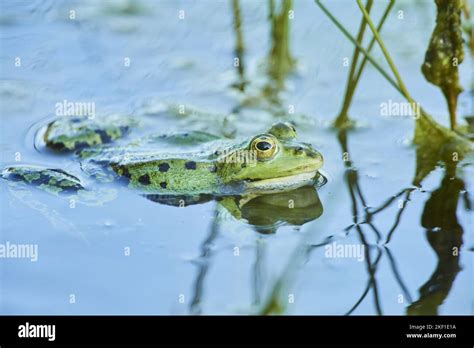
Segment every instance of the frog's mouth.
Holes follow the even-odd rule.
[[[245,182],[245,191],[249,191],[256,192],[261,194],[266,193],[273,193],[277,192],[290,191],[303,186],[314,184],[317,170],[311,170],[311,171],[280,177],[276,177],[267,179],[263,179]]]

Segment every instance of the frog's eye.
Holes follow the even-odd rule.
[[[256,154],[258,160],[266,160],[271,158],[276,152],[277,148],[277,144],[274,138],[270,136],[262,135],[264,136],[259,136],[254,139],[251,144],[251,148]]]

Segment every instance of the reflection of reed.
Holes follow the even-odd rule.
[[[368,293],[369,289],[372,288],[374,296],[374,302],[377,314],[381,315],[382,311],[380,303],[377,284],[375,276],[377,260],[372,265],[370,251],[370,247],[366,240],[363,230],[359,221],[359,215],[357,198],[359,198],[364,206],[366,205],[358,181],[358,172],[352,168],[352,161],[345,161],[346,171],[346,180],[351,200],[352,207],[353,225],[356,230],[362,244],[364,245],[366,265],[370,280],[367,289],[364,293]],[[348,153],[347,138],[346,130],[342,130],[338,133],[338,137],[341,147],[342,153]],[[348,313],[349,314],[355,309],[362,300],[359,300]],[[380,249],[378,259],[381,255]],[[360,298],[364,299],[365,295]],[[374,231],[378,231],[375,227]]]
[[[404,195],[403,204],[396,215],[394,223],[388,232],[385,241],[384,250],[388,257],[392,271],[405,297],[410,304],[407,308],[407,314],[414,314],[433,315],[438,313],[438,308],[447,296],[457,274],[460,270],[459,263],[459,254],[462,243],[463,230],[457,219],[456,212],[460,194],[465,188],[464,182],[456,176],[456,162],[445,162],[446,172],[439,189],[433,192],[430,198],[426,203],[422,216],[422,225],[427,231],[427,239],[438,257],[438,266],[429,280],[420,289],[420,299],[413,303],[407,288],[402,279],[394,258],[387,246],[400,222],[402,214],[407,205],[410,195],[414,188],[407,188],[390,198],[379,207],[371,210],[366,210],[366,215],[364,221],[358,221],[357,197],[365,207],[365,203],[358,182],[357,172],[353,170],[351,162],[346,162],[346,179],[352,202],[352,213],[354,217],[354,224],[345,230],[356,228],[362,243],[367,246],[361,224],[365,224],[371,221],[373,216],[389,207],[398,197]],[[375,279],[375,271],[383,253],[380,251],[373,265],[367,258],[367,269],[369,274],[369,281],[361,296],[347,314],[351,314],[356,309],[366,296],[372,287],[374,294],[374,300],[377,311],[380,315],[380,310]],[[419,167],[427,163],[418,161],[416,174],[414,181],[419,185],[423,179],[431,171]],[[339,139],[344,154],[348,152],[346,130],[340,130]],[[371,227],[376,231],[376,227],[370,222]],[[471,205],[466,197],[467,206]],[[419,173],[426,174],[420,178]],[[367,257],[371,255],[366,253]]]
[[[194,283],[194,294],[190,304],[190,314],[201,314],[202,310],[201,305],[203,290],[204,281],[208,271],[210,264],[212,253],[212,246],[219,233],[219,223],[220,225],[217,206],[216,207],[214,217],[212,221],[211,227],[209,233],[207,237],[204,241],[201,246],[201,253],[198,262],[197,261],[198,271],[197,276]]]
[[[289,74],[294,70],[296,60],[292,57],[290,49],[290,24],[292,5],[292,0],[268,0],[270,31],[270,49],[265,60],[265,66],[266,80],[264,84],[258,86],[254,89],[256,93],[249,92],[241,102],[241,103],[232,110],[237,113],[243,108],[256,108],[268,111],[275,115],[281,116],[287,114],[282,105],[280,93],[285,87],[285,81]],[[233,0],[234,24],[234,28],[236,39],[236,55],[241,61],[244,49],[243,38],[241,30],[241,18],[239,6],[237,0]],[[246,81],[244,77],[244,67],[242,63],[239,69],[239,79],[238,87],[242,92],[250,81]],[[247,88],[246,92],[252,89]]]
[[[285,80],[288,75],[294,68],[295,62],[290,53],[289,42],[289,11],[291,10],[292,0],[282,0],[280,12],[276,10],[274,0],[269,0],[269,18],[271,25],[271,47],[268,56],[268,65],[267,69],[268,77],[268,81],[262,91],[262,97],[273,105],[277,107],[281,105],[281,101],[278,94],[284,89],[285,84]]]
[[[420,298],[407,308],[407,314],[414,315],[434,315],[438,314],[438,309],[448,295],[456,276],[460,270],[459,261],[460,250],[462,243],[463,228],[458,221],[456,213],[461,191],[465,189],[464,181],[455,176],[455,165],[450,165],[446,170],[445,175],[439,188],[433,192],[427,201],[424,208],[421,221],[422,226],[426,229],[426,234],[428,242],[435,252],[438,258],[438,265],[430,278],[420,289]]]
[[[320,2],[315,1],[323,11],[355,46],[352,64],[347,83],[346,92],[341,111],[334,124],[339,130],[339,139],[344,152],[347,152],[345,133],[344,129],[351,125],[348,115],[348,111],[363,65],[359,69],[359,73],[354,77],[355,68],[359,53],[364,53],[364,62],[368,59],[386,79],[409,101],[413,101],[406,88],[379,34],[381,26],[392,4],[392,0],[376,29],[369,16],[372,1],[368,0],[365,7],[357,0],[360,9],[364,16],[360,25],[357,39],[352,38],[344,28]],[[469,147],[463,139],[448,131],[439,125],[427,114],[422,110],[417,119],[415,130],[415,142],[418,146],[416,172],[413,184],[419,186],[428,173],[434,169],[440,160],[444,161],[449,168],[454,156],[461,159],[465,153],[469,151]],[[367,209],[363,196],[359,195],[360,200],[366,208],[366,215],[365,220],[377,235],[379,241],[380,234],[371,222],[372,216],[388,207],[397,197],[404,195],[403,204],[396,215],[393,225],[387,233],[384,248],[388,256],[392,270],[407,299],[411,302],[411,298],[403,282],[396,266],[395,260],[386,246],[390,241],[400,221],[411,195],[413,188],[409,188],[404,190],[385,203],[381,207],[371,211]],[[370,51],[375,38],[396,80],[391,79],[384,70],[380,68],[370,55]],[[356,217],[355,199],[356,194],[361,192],[357,183],[357,173],[351,173],[350,164],[346,163],[347,170],[346,175],[353,206],[353,213]],[[369,26],[374,36],[368,48],[364,49],[361,44],[366,22]],[[366,295],[372,282],[373,274],[368,264],[368,269],[370,277],[369,283],[362,296],[348,313],[352,313]],[[355,226],[360,236],[361,230],[355,220]],[[445,211],[441,210],[437,212],[438,216],[444,216]],[[456,208],[454,205],[454,217]],[[349,231],[353,226],[345,230]]]
[[[258,306],[261,301],[261,294],[263,286],[263,262],[265,254],[265,240],[258,236],[256,242],[256,255],[254,264],[253,269],[253,302],[254,306]]]
[[[239,80],[235,86],[238,89],[243,92],[245,88],[244,58],[244,44],[242,31],[242,27],[241,14],[240,9],[239,0],[232,0],[233,18],[233,26],[235,34],[235,55],[237,59],[237,69],[239,77]]]
[[[275,8],[274,0],[269,0],[271,31],[271,48],[268,59],[269,63],[268,70],[269,75],[275,84],[277,89],[283,89],[283,80],[292,70],[295,63],[293,58],[291,57],[289,45],[289,11],[291,10],[292,0],[282,0],[280,12],[277,12]]]

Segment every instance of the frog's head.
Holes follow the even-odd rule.
[[[303,186],[311,182],[314,178],[318,170],[323,164],[323,156],[309,144],[296,142],[296,131],[293,125],[289,123],[276,123],[264,133],[256,135],[240,145],[239,148],[235,148],[219,160],[219,173],[224,182],[229,183],[244,182],[246,189],[252,189],[262,192],[270,192],[288,190]]]

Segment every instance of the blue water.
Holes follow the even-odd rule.
[[[422,212],[433,191],[443,186],[444,168],[436,168],[412,193],[389,243],[384,242],[399,213],[398,200],[372,219],[381,237],[366,223],[360,225],[362,234],[353,226],[353,206],[348,189],[347,173],[336,132],[329,126],[341,107],[348,68],[342,61],[352,55],[352,47],[312,1],[295,1],[291,30],[291,52],[298,62],[296,73],[287,79],[282,106],[294,105],[295,113],[286,117],[296,123],[301,141],[309,142],[325,156],[324,171],[330,181],[318,191],[325,212],[319,218],[300,226],[282,225],[272,234],[258,233],[252,224],[234,218],[214,201],[184,208],[160,205],[127,190],[119,190],[117,198],[100,206],[78,205],[71,209],[68,201],[37,191],[21,195],[2,181],[0,185],[0,243],[37,244],[39,260],[0,258],[0,314],[258,314],[276,291],[286,314],[346,314],[362,295],[370,279],[369,268],[375,268],[369,291],[352,314],[406,314],[416,301],[443,293],[441,303],[427,307],[441,314],[474,314],[473,215],[463,203],[464,197],[472,197],[473,159],[468,158],[458,166],[457,177],[465,183],[455,212],[461,229],[459,258],[448,258],[446,252],[436,253],[421,222]],[[149,131],[204,130],[221,135],[249,136],[265,130],[276,119],[270,112],[248,108],[232,116],[231,112],[244,97],[230,87],[238,77],[233,65],[235,37],[232,25],[232,1],[149,1],[134,1],[137,11],[126,11],[129,1],[2,1],[0,9],[0,55],[1,167],[14,164],[39,164],[62,168],[81,176],[79,165],[68,156],[56,156],[34,147],[36,133],[55,113],[55,104],[64,100],[94,102],[97,114],[118,113],[135,115],[147,124],[137,134]],[[409,117],[380,117],[380,102],[403,100],[369,63],[358,86],[350,113],[359,126],[348,134],[349,153],[366,205],[375,208],[402,190],[411,187],[415,169],[415,148],[410,145],[414,124]],[[430,1],[397,3],[383,30],[383,38],[411,94],[440,124],[449,125],[445,102],[438,88],[427,83],[419,70],[435,19],[435,5]],[[264,80],[263,68],[270,46],[267,2],[241,1],[246,77],[255,90]],[[472,113],[472,57],[467,52],[459,74],[465,90],[460,96],[458,116]],[[321,243],[362,245],[364,239],[371,259],[328,258]],[[329,0],[327,7],[355,34],[361,18],[355,3]],[[181,117],[159,112],[166,103],[181,104],[204,111],[208,117]],[[434,273],[443,280],[418,292]],[[377,1],[371,14],[377,19],[385,7]],[[443,230],[445,246],[454,245],[452,234]],[[358,199],[358,217],[364,220],[364,207]],[[382,63],[382,53],[374,48],[374,56]],[[179,10],[184,10],[185,18],[179,19]],[[21,58],[21,66],[15,66],[16,57]],[[123,66],[127,57],[131,66]]]

